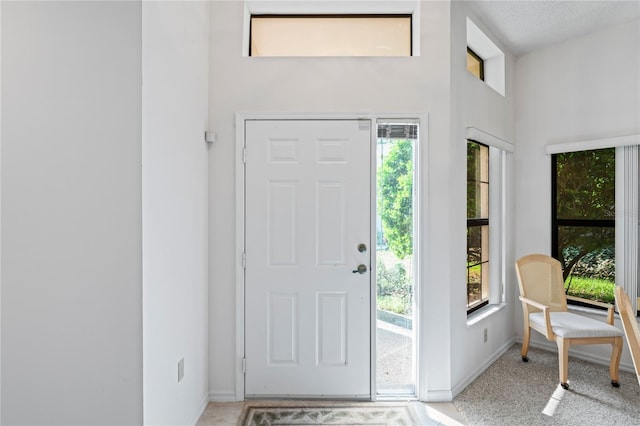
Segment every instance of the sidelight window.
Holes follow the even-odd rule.
[[[415,292],[416,288],[415,235],[416,202],[415,197],[415,155],[418,139],[418,122],[408,120],[379,121],[377,128],[377,172],[376,269],[377,362],[376,371],[377,392],[379,397],[400,396],[416,396],[416,351]]]

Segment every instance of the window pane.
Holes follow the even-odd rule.
[[[471,50],[472,49],[467,48],[467,70],[481,80],[484,80],[484,63],[482,59]]]
[[[479,264],[474,266],[467,269],[468,273],[467,288],[467,298],[468,296],[467,306],[470,307],[482,300],[481,290],[482,288],[482,270],[483,264]]]
[[[482,252],[482,226],[471,226],[467,228],[467,261],[468,265],[474,265],[482,262],[483,257]]]
[[[604,149],[558,154],[556,159],[557,169],[557,219],[614,219],[615,215],[615,149]]]
[[[413,205],[414,201],[414,149],[418,136],[418,127],[416,123],[380,122],[377,131],[377,189],[376,193],[377,209],[376,227],[377,235],[376,260],[376,316],[377,320],[376,329],[376,379],[378,395],[391,396],[415,396],[415,360],[414,293],[415,274],[413,261],[414,221]]]
[[[614,303],[615,273],[615,227],[608,227],[560,226],[558,230],[559,241],[563,249],[561,253],[561,262],[568,267],[569,271],[565,270],[565,286],[568,294],[576,296],[610,303]]]
[[[467,155],[467,218],[489,218],[489,181],[488,177],[489,171],[489,150],[487,146],[469,141]]]
[[[411,56],[411,15],[380,15],[296,16],[251,16],[250,56]]]

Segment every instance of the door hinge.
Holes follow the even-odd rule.
[[[246,163],[246,148],[243,148],[242,151],[242,161],[245,165]]]
[[[246,374],[246,358],[243,358],[242,361],[242,373],[245,374]]]
[[[242,261],[241,259],[242,264],[242,268],[245,269],[246,267],[246,254],[244,251],[242,254]]]

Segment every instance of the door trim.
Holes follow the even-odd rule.
[[[243,371],[245,348],[245,270],[243,264],[243,254],[245,246],[245,169],[244,158],[245,136],[245,122],[251,120],[355,120],[362,119],[371,120],[372,129],[371,136],[372,149],[375,149],[377,134],[377,119],[397,119],[418,118],[425,135],[428,128],[427,113],[280,113],[258,112],[236,112],[235,117],[235,164],[236,168],[235,185],[235,219],[236,223],[235,232],[236,238],[234,250],[235,256],[235,273],[236,299],[235,334],[236,341],[235,348],[235,401],[245,401],[245,388]],[[375,275],[372,274],[371,284],[370,319],[371,323],[370,356],[371,363],[370,392],[372,402],[376,399],[376,324]],[[375,223],[376,203],[375,193],[376,189],[375,173],[371,173],[371,183],[370,187],[371,195],[371,223]],[[419,389],[425,384],[418,369],[415,376],[418,382],[417,393],[421,394]],[[420,337],[417,335],[417,365],[420,365]],[[418,148],[417,154],[421,167],[425,162],[420,153],[427,150]],[[422,241],[419,238],[415,245],[416,252],[421,252]],[[371,158],[371,170],[376,171],[375,154]],[[371,271],[376,271],[375,256],[371,258]],[[371,226],[371,241],[375,241],[375,226]],[[421,136],[420,139],[424,145],[427,141],[427,136]],[[425,200],[418,196],[418,202],[423,207]],[[414,235],[420,235],[419,228],[415,228]],[[419,306],[416,310],[416,321],[420,310]],[[426,208],[419,208],[421,212],[426,212]]]

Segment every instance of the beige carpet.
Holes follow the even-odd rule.
[[[620,388],[613,388],[610,383],[608,367],[569,357],[569,391],[559,387],[557,353],[530,348],[528,363],[522,362],[520,354],[521,345],[517,344],[511,348],[452,401],[471,426],[530,425],[620,425],[625,426],[640,425],[640,388],[634,373],[620,371]]]

